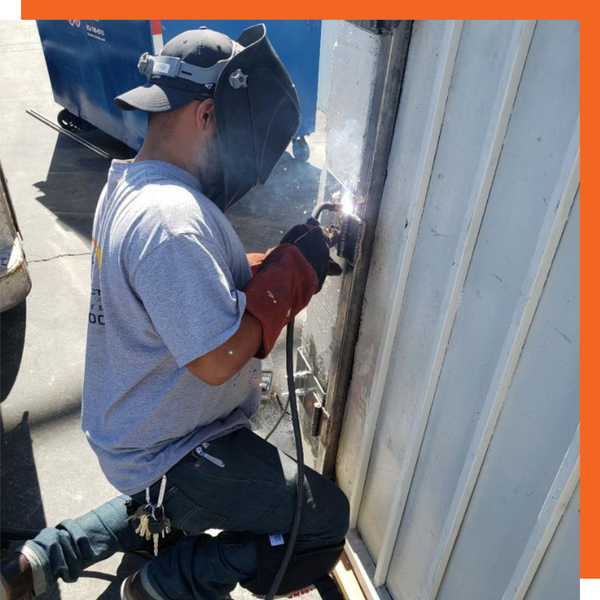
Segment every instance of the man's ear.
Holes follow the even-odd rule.
[[[200,131],[204,131],[207,127],[212,124],[211,121],[214,121],[214,99],[209,98],[197,104],[195,114],[195,122],[197,127]]]

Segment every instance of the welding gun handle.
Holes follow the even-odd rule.
[[[328,210],[334,212],[339,212],[343,210],[343,205],[339,202],[330,201],[326,201],[319,204],[315,207],[308,222],[312,220],[318,221],[319,216],[324,210]]]
[[[335,226],[329,226],[331,227],[323,228],[325,238],[329,248],[333,248],[337,246],[340,239],[340,229]],[[343,272],[342,267],[330,258],[326,276],[340,276]],[[307,225],[317,227],[321,227],[319,222],[314,217],[310,217],[307,221]]]
[[[326,240],[330,248],[337,246],[340,236],[340,229],[335,226],[331,226],[322,229],[326,234]],[[322,227],[318,220],[311,216],[307,221],[306,224],[312,227]]]

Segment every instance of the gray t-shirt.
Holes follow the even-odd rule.
[[[114,161],[96,211],[93,230],[91,292],[82,405],[82,426],[109,482],[125,494],[138,493],[154,482],[196,446],[248,424],[248,418],[257,410],[260,397],[260,361],[252,359],[239,373],[221,386],[211,387],[192,375],[184,365],[223,344],[237,331],[247,303],[241,290],[252,275],[241,241],[223,214],[202,192],[201,184],[190,173],[161,161],[128,162]]]

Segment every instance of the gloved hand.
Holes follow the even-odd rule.
[[[246,295],[246,309],[261,322],[263,333],[263,345],[256,357],[263,358],[268,355],[281,331],[308,303],[314,294],[320,290],[330,269],[330,262],[328,237],[325,231],[315,221],[292,228],[282,239],[280,244],[267,254],[253,276],[243,290]]]
[[[319,222],[311,217],[306,224],[301,224],[294,227],[281,239],[280,244],[293,244],[300,250],[306,259],[314,269],[318,279],[318,287],[315,293],[318,293],[321,289],[327,276],[336,276],[341,275],[342,269],[330,256],[331,239],[327,231],[320,227]]]

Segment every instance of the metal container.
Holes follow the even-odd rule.
[[[75,116],[105,132],[136,150],[140,148],[145,135],[147,124],[146,114],[139,111],[120,111],[113,102],[114,97],[127,90],[144,83],[145,79],[137,69],[138,59],[143,52],[154,51],[150,21],[113,21],[41,20],[37,23],[55,101]]]

